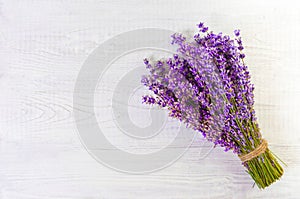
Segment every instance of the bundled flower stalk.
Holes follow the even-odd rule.
[[[228,36],[221,33],[217,34],[208,31],[208,27],[201,23],[198,25],[199,31],[190,42],[183,35],[175,33],[172,37],[172,44],[178,45],[178,53],[167,59],[163,59],[151,64],[147,59],[143,60],[150,74],[142,76],[142,83],[146,86],[153,92],[153,96],[149,95],[143,96],[143,102],[149,104],[155,104],[161,107],[169,110],[169,116],[176,118],[183,122],[189,127],[200,132],[208,140],[219,146],[224,147],[225,151],[232,151],[238,155],[247,171],[251,176],[259,188],[265,188],[280,178],[283,174],[283,170],[281,166],[278,162],[278,157],[273,154],[268,147],[267,142],[261,135],[254,109],[254,97],[253,93],[254,87],[250,80],[250,75],[247,67],[244,62],[243,46],[239,30],[234,31],[235,36],[233,40]]]

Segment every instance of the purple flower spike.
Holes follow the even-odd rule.
[[[202,22],[201,22],[198,24],[198,28],[203,28],[204,27],[204,23]]]
[[[234,33],[236,37],[240,36],[240,30],[234,30]]]

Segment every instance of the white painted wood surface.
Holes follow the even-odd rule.
[[[0,199],[64,198],[224,198],[300,198],[300,157],[299,105],[300,99],[300,65],[299,61],[300,45],[300,18],[298,1],[236,1],[232,0],[222,1],[212,0],[190,1],[169,0],[163,1],[137,1],[51,0],[8,0],[0,2],[0,179]],[[196,30],[195,24],[202,20],[214,30],[231,34],[234,29],[241,28],[246,48],[247,61],[256,87],[255,93],[256,109],[263,135],[269,142],[270,148],[288,164],[281,180],[265,190],[261,191],[256,187],[252,188],[252,180],[244,171],[237,157],[230,153],[225,153],[217,147],[210,152],[211,145],[199,138],[181,159],[166,169],[146,175],[133,175],[116,172],[95,161],[86,151],[79,140],[73,118],[72,101],[75,80],[82,64],[89,54],[101,43],[117,34],[134,29],[151,27],[164,28],[181,32]],[[145,52],[140,55],[124,57],[114,64],[117,67],[140,64],[138,59],[150,53]],[[119,140],[123,148],[134,151],[134,146],[127,145]]]

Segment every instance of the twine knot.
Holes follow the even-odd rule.
[[[260,155],[265,152],[268,147],[268,144],[266,140],[264,139],[262,139],[262,141],[260,145],[258,146],[252,151],[246,154],[240,155],[239,154],[239,158],[240,158],[242,162],[245,162],[250,160]]]

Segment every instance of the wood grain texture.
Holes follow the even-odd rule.
[[[57,199],[140,198],[300,198],[300,159],[299,108],[300,94],[299,82],[300,76],[299,58],[300,48],[300,21],[299,6],[296,1],[240,1],[234,0],[220,1],[214,0],[188,1],[170,0],[160,1],[116,0],[112,1],[78,0],[7,0],[0,2],[0,178],[0,199],[29,199],[34,198]],[[211,149],[211,144],[198,137],[184,156],[168,168],[150,174],[140,175],[133,175],[116,172],[100,164],[91,157],[80,143],[73,117],[73,90],[77,75],[85,59],[99,44],[116,35],[126,31],[149,27],[164,28],[181,32],[196,31],[195,24],[203,20],[214,30],[231,34],[234,29],[241,28],[247,55],[246,61],[249,66],[255,87],[256,109],[262,133],[269,143],[270,148],[288,164],[281,180],[265,190],[261,191],[256,187],[252,188],[253,181],[244,171],[237,157],[218,148]],[[140,64],[139,59],[151,53],[147,51],[123,57],[114,63],[114,67],[126,68]],[[114,134],[109,138],[117,143],[121,148],[128,151],[143,150],[143,145],[125,142],[122,137]],[[156,141],[154,149],[166,143],[173,136],[169,134]],[[109,107],[97,103],[96,108],[99,113],[109,112]],[[99,87],[97,91],[99,95],[111,94],[111,90]]]

